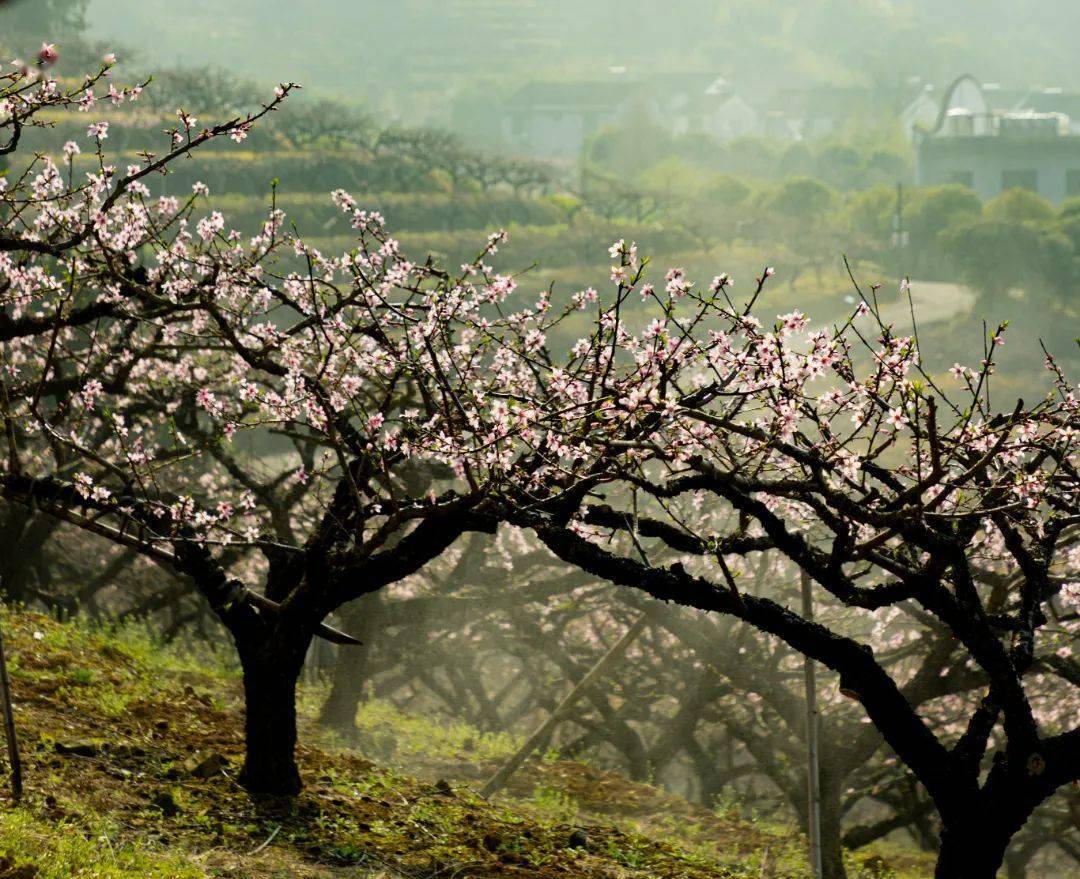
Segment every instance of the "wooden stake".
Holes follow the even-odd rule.
[[[487,782],[480,792],[486,799],[502,789],[513,774],[565,716],[573,706],[583,691],[599,679],[614,662],[618,660],[645,627],[648,615],[643,614],[624,634],[597,662],[557,706],[548,717],[533,733],[519,749]]]
[[[0,700],[2,704],[4,727],[11,777],[11,783],[13,798],[15,802],[21,801],[23,791],[22,770],[14,719],[10,682],[3,642],[2,633],[0,631]]]

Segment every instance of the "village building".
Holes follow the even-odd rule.
[[[659,118],[659,107],[651,89],[640,83],[614,80],[593,82],[536,82],[528,84],[515,93],[506,104],[502,122],[502,140],[513,149],[525,154],[550,158],[573,158],[579,155],[583,145],[590,136],[605,127],[630,121],[636,116],[651,123]]]
[[[969,187],[986,200],[1010,188],[1024,188],[1055,203],[1080,194],[1080,114],[1074,118],[1066,109],[1080,113],[1080,97],[1051,89],[1010,92],[994,87],[988,88],[971,76],[961,76],[945,91],[933,123],[925,124],[925,108],[908,107],[917,155],[917,176],[919,185],[960,184]]]
[[[586,82],[533,82],[519,89],[503,106],[499,140],[510,149],[529,155],[560,159],[577,157],[589,137],[606,127],[637,121],[660,128],[674,136],[700,134],[722,141],[764,134],[763,115],[741,96],[727,80],[714,74],[654,74],[644,78],[633,78],[616,74],[609,80]]]

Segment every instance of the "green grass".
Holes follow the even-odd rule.
[[[468,724],[412,715],[380,700],[365,705],[357,716],[363,754],[386,763],[363,743],[392,743],[390,761],[397,769],[379,768],[348,749],[321,750],[310,722],[324,692],[318,686],[303,690],[302,768],[307,790],[294,803],[268,810],[254,803],[232,780],[242,758],[235,669],[222,653],[187,654],[181,645],[165,645],[143,626],[108,627],[77,620],[61,623],[36,614],[0,609],[0,623],[8,640],[28,784],[23,806],[11,807],[0,784],[0,855],[0,877],[11,863],[38,867],[37,879],[60,877],[194,879],[219,875],[219,857],[241,865],[230,876],[258,879],[288,875],[298,863],[380,870],[391,864],[420,876],[463,867],[465,876],[504,877],[531,870],[536,876],[659,877],[705,879],[756,879],[764,869],[779,879],[802,879],[806,874],[804,843],[791,829],[700,809],[656,789],[577,763],[547,759],[526,765],[494,803],[473,794],[474,781],[518,747],[517,736],[484,734]],[[877,847],[850,856],[851,879],[925,879],[932,870],[926,857],[907,849]],[[175,773],[188,756],[218,748],[227,760],[227,774],[202,780]],[[58,754],[54,744],[85,741],[101,746],[95,757]],[[276,839],[255,864],[249,855],[273,833]],[[569,842],[581,828],[588,833],[585,849]],[[179,807],[174,815],[155,804],[165,796]],[[409,767],[426,767],[428,782],[411,777]],[[436,778],[450,779],[450,787],[430,783]]]
[[[182,855],[141,843],[122,843],[115,839],[117,827],[105,819],[87,823],[46,822],[35,817],[23,808],[0,810],[0,853],[14,860],[16,866],[32,862],[37,868],[35,879],[202,879],[206,874]]]
[[[527,804],[531,812],[542,820],[552,823],[570,823],[576,819],[580,811],[580,805],[574,798],[556,787],[540,784],[535,787],[532,798]]]
[[[428,716],[408,714],[383,701],[376,700],[364,705],[358,713],[357,727],[363,736],[382,737],[393,742],[392,756],[396,758],[413,758],[448,759],[463,758],[473,761],[505,758],[514,752],[521,742],[519,737],[506,733],[481,733],[467,723],[439,720]]]

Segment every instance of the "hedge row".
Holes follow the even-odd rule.
[[[543,269],[553,269],[582,264],[603,265],[608,258],[607,250],[616,239],[624,238],[647,243],[649,253],[677,253],[695,249],[694,240],[678,230],[648,225],[617,224],[586,218],[569,225],[509,227],[510,241],[490,262],[503,271],[518,270],[534,264]],[[452,266],[475,257],[485,244],[485,232],[475,229],[440,232],[405,231],[397,235],[406,254],[417,261],[431,254]],[[310,238],[310,242],[325,253],[344,251],[354,246],[354,240],[348,235],[326,235]]]
[[[547,198],[530,199],[504,195],[461,194],[453,196],[442,193],[370,193],[352,192],[361,207],[383,213],[391,229],[421,232],[448,232],[466,230],[491,230],[512,226],[544,226],[565,222],[565,213]],[[331,202],[327,191],[314,193],[283,193],[276,203],[304,234],[348,234],[348,219]],[[234,193],[218,195],[213,192],[207,203],[225,214],[231,226],[247,231],[255,229],[264,219],[270,202],[268,194],[257,196],[245,196]]]

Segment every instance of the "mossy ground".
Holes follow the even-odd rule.
[[[676,797],[576,763],[548,760],[530,764],[495,803],[480,798],[471,789],[516,744],[510,736],[481,737],[469,729],[412,718],[386,706],[372,706],[361,718],[361,728],[393,732],[397,756],[426,779],[377,765],[331,742],[316,747],[317,731],[305,722],[299,755],[306,791],[294,801],[253,800],[232,779],[243,755],[237,678],[209,657],[204,662],[161,647],[136,630],[108,633],[30,613],[4,612],[0,618],[7,644],[26,779],[26,796],[18,807],[0,793],[0,879],[136,879],[405,876],[410,877],[686,877],[692,879],[806,875],[797,836],[695,807]],[[213,753],[225,757],[225,768],[205,779],[191,775],[190,759]]]

